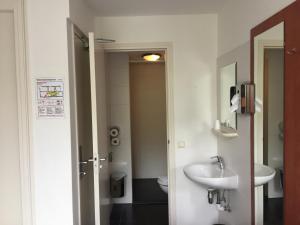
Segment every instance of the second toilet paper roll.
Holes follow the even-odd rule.
[[[111,140],[111,144],[112,146],[116,146],[120,145],[120,141],[119,138],[112,138]]]

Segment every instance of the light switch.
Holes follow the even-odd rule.
[[[186,145],[185,141],[180,141],[177,143],[177,147],[181,149],[183,149],[187,146]]]

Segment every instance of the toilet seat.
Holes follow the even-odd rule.
[[[160,177],[157,179],[157,181],[160,185],[165,186],[167,187],[168,185],[168,177],[164,176]]]

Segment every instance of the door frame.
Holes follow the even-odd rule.
[[[291,12],[292,14],[296,8],[300,8],[300,0],[296,0],[296,1],[258,25],[251,30],[250,39],[251,45],[250,56],[251,60],[250,63],[251,67],[250,74],[251,83],[254,83],[254,74],[255,72],[254,67],[255,63],[254,59],[255,53],[255,37],[260,34],[281,23],[284,22],[285,30],[287,30],[286,26],[288,21],[290,21]],[[293,156],[297,154],[297,149],[291,147],[286,140],[288,135],[285,135],[284,138],[284,170],[290,172],[289,179],[285,175],[284,182],[284,189],[287,190],[293,189],[297,183],[296,179],[292,179],[291,175],[292,176],[296,174],[297,170],[296,166],[298,162],[296,157]],[[251,204],[251,216],[252,220],[250,224],[255,225],[255,197],[254,174],[254,128],[254,114],[251,114],[250,127],[251,153]],[[296,224],[292,222],[298,218],[293,218],[293,215],[295,215],[299,209],[298,207],[293,207],[295,204],[293,193],[285,190],[284,207],[284,220],[285,224]],[[286,92],[287,88],[285,83],[284,111],[284,117],[286,121],[288,111],[287,111],[286,107],[291,105],[287,104],[287,99]],[[291,75],[291,70],[289,70],[287,65],[291,61],[289,61],[288,57],[285,57],[285,82],[286,84],[286,80],[287,74]],[[291,35],[288,35],[285,31],[284,35],[285,47],[290,47],[290,43]],[[285,133],[287,133],[287,128],[285,128]],[[292,166],[287,166],[287,162]],[[293,173],[292,169],[296,170]],[[296,143],[291,143],[292,145]]]
[[[175,139],[174,116],[174,93],[173,88],[174,84],[173,77],[173,47],[172,43],[166,42],[153,42],[149,43],[111,43],[103,45],[105,52],[120,52],[143,51],[164,51],[166,54],[165,73],[166,75],[166,92],[167,124],[167,131],[168,143],[167,147],[168,179],[168,197],[169,225],[176,225],[176,176],[175,153]]]
[[[32,120],[33,116],[31,103],[32,95],[30,83],[31,84],[29,76],[29,70],[27,62],[28,54],[27,50],[26,27],[25,23],[26,19],[25,7],[24,6],[26,0],[17,0],[13,1],[9,0],[5,0],[0,6],[0,11],[12,12],[14,17],[15,44],[16,62],[17,99],[18,113],[19,141],[19,152],[20,159],[19,163],[20,167],[21,201],[22,225],[30,225],[35,224],[34,217],[33,202],[33,182],[32,151]]]

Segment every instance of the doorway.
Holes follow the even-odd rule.
[[[283,143],[284,137],[284,118],[283,114],[284,104],[284,50],[282,46],[275,48],[264,48],[264,83],[263,100],[264,104],[263,119],[263,161],[264,165],[268,165],[276,170],[276,174],[273,180],[272,180],[263,187],[264,197],[263,203],[264,205],[264,225],[269,225],[274,224],[283,225],[283,199],[284,195],[283,191],[284,177],[283,163],[284,149]]]
[[[167,97],[166,76],[165,51],[152,49],[154,53],[160,55],[160,60],[153,62],[148,62],[143,59],[143,55],[150,52],[141,50],[127,51],[106,51],[106,78],[108,102],[108,115],[111,129],[117,129],[118,135],[111,137],[111,167],[112,179],[118,175],[123,174],[124,182],[124,192],[118,196],[113,196],[113,207],[111,217],[111,225],[122,223],[123,224],[133,224],[133,222],[140,224],[150,223],[153,224],[169,224],[168,193],[168,156],[167,123]],[[118,140],[114,144],[113,140]]]
[[[166,110],[166,97],[165,74],[165,63],[163,57],[159,62],[151,63],[135,59],[142,58],[143,52],[137,53],[129,53],[130,61],[129,67],[130,85],[131,133],[132,152],[133,204],[168,204],[167,190],[168,186],[167,174],[167,153]],[[160,52],[159,54],[163,56],[165,52]]]
[[[263,165],[272,169],[273,178],[267,183],[263,185],[257,185],[255,189],[255,199],[256,225],[265,224],[265,225],[274,224],[283,224],[283,188],[284,146],[284,94],[284,24],[281,23],[271,29],[255,37],[255,54],[256,52],[255,64],[256,72],[254,81],[256,85],[256,99],[259,104],[257,107],[257,111],[254,116],[255,128],[255,145],[254,154],[256,171]]]
[[[163,214],[165,219],[164,224],[174,224],[175,204],[169,204],[175,201],[175,165],[175,158],[173,148],[174,137],[173,130],[173,102],[172,89],[167,85],[172,83],[171,66],[172,58],[165,59],[165,83],[163,87],[165,92],[165,129],[167,158],[165,164],[167,168],[169,189],[168,200],[162,204],[150,205],[142,209],[133,204],[132,188],[131,137],[131,129],[130,116],[129,73],[127,79],[113,79],[107,75],[109,63],[107,55],[113,52],[119,54],[120,59],[127,53],[135,51],[159,51],[164,53],[171,52],[171,46],[166,44],[152,44],[145,47],[137,48],[138,44],[126,45],[103,43],[101,39],[96,39],[91,32],[87,38],[71,21],[68,21],[70,68],[70,87],[71,119],[72,141],[73,194],[74,206],[74,223],[79,224],[86,224],[89,220],[92,224],[101,225],[109,225],[110,221],[112,203],[118,204],[121,208],[113,207],[117,211],[123,211],[118,215],[123,215],[124,209],[129,214],[141,215],[135,210],[154,213],[147,218],[162,218]],[[118,74],[123,73],[122,64],[116,64],[112,67]],[[83,146],[80,142],[80,136],[87,136],[88,145]],[[123,143],[122,148],[118,151],[111,150],[118,147],[118,143]],[[110,89],[111,84],[117,84],[117,88],[114,92]],[[94,191],[84,197],[82,191]],[[80,115],[87,119],[87,122],[80,122]],[[84,185],[83,180],[89,180],[90,184]],[[127,97],[128,104],[121,103]],[[116,160],[121,156],[127,160]],[[90,132],[82,130],[86,126]],[[93,172],[93,180],[88,178]],[[118,131],[116,136],[111,135],[116,131]],[[93,154],[86,154],[88,149]],[[129,58],[127,64],[129,72]],[[119,94],[122,98],[115,98]],[[89,62],[89,68],[87,68],[87,62]],[[127,88],[127,94],[123,91]],[[160,187],[158,181],[156,187]]]

